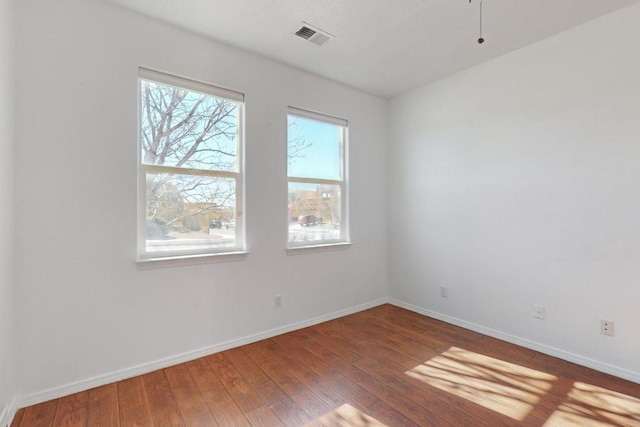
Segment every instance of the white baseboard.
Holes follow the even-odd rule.
[[[16,400],[14,399],[6,405],[0,413],[0,427],[9,427],[17,411]]]
[[[8,427],[12,421],[18,409],[86,390],[154,371],[229,349],[248,344],[352,314],[387,303],[448,323],[552,356],[628,380],[640,384],[640,373],[634,372],[523,338],[512,335],[440,313],[422,308],[402,301],[390,298],[382,298],[377,300],[285,326],[173,356],[106,374],[37,392],[16,397],[0,413],[0,427]]]
[[[331,313],[245,337],[236,339],[188,352],[106,374],[70,383],[34,393],[19,396],[14,400],[11,418],[15,415],[17,409],[40,403],[97,387],[182,363],[226,350],[255,342],[331,320],[388,303],[388,298],[385,297],[371,302],[341,310]],[[0,422],[1,427],[5,426]]]
[[[640,373],[632,371],[572,353],[561,349],[543,344],[476,324],[413,305],[396,299],[390,298],[388,302],[399,307],[439,320],[476,332],[552,356],[589,368],[640,384]]]

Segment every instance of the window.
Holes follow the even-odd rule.
[[[139,74],[139,179],[138,250],[140,259],[158,258],[243,251],[244,247],[243,222],[240,217],[243,209],[242,156],[242,136],[243,94],[202,83],[141,68]]]
[[[289,248],[331,244],[348,242],[346,170],[347,136],[347,121],[342,119],[290,107],[288,111],[288,214],[289,218],[288,237]]]

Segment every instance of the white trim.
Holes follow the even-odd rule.
[[[349,157],[350,149],[349,130],[348,126],[344,126],[342,134],[341,147],[342,152],[341,175],[343,181],[343,185],[341,189],[342,193],[341,208],[341,228],[342,226],[341,236],[344,241],[351,242],[350,204],[350,183],[349,176],[350,170]]]
[[[139,66],[137,95],[138,105],[138,143],[137,156],[138,162],[137,209],[137,250],[136,263],[166,259],[173,261],[203,256],[213,256],[223,254],[234,254],[246,252],[246,237],[244,211],[245,207],[244,135],[245,126],[244,121],[244,93],[234,91],[185,77],[169,74]],[[142,118],[143,114],[142,87],[142,81],[150,81],[196,92],[209,96],[227,99],[236,105],[238,125],[237,134],[237,165],[235,171],[208,169],[184,168],[173,166],[145,164],[142,157]],[[150,174],[190,175],[224,179],[233,181],[235,185],[235,196],[233,207],[236,224],[235,231],[235,240],[233,246],[212,247],[204,245],[180,249],[165,248],[158,251],[150,251],[147,242],[146,230],[147,226],[146,211],[147,178]]]
[[[227,252],[211,253],[209,252],[200,254],[182,255],[172,257],[142,258],[137,260],[136,264],[138,268],[143,269],[159,267],[171,267],[185,265],[194,265],[204,263],[208,263],[216,261],[223,261],[244,260],[251,253],[247,251],[238,251],[236,252]]]
[[[13,420],[17,411],[16,400],[15,398],[8,403],[0,413],[0,427],[9,427]]]
[[[237,179],[240,174],[240,172],[219,170],[186,168],[171,166],[148,164],[142,164],[145,168],[147,173],[152,174],[169,174],[178,175],[201,176],[207,176],[215,178]]]
[[[270,330],[173,356],[106,374],[33,393],[16,397],[8,404],[0,414],[0,427],[8,427],[18,409],[129,378],[233,348],[248,344],[366,310],[387,303],[451,324],[565,360],[640,384],[640,373],[631,371],[581,356],[519,337],[416,306],[396,299],[384,297],[367,303]]]
[[[202,94],[211,95],[232,101],[239,102],[244,102],[244,94],[240,92],[224,88],[205,82],[196,80],[186,77],[176,76],[158,71],[149,68],[139,67],[138,77],[142,79],[149,80],[180,88],[188,89]]]
[[[545,354],[555,357],[589,368],[640,384],[640,373],[632,371],[589,358],[554,347],[509,334],[460,319],[416,306],[396,299],[390,298],[389,303],[396,306],[451,324],[485,335]]]
[[[350,244],[349,201],[348,163],[349,159],[348,154],[349,150],[348,141],[348,121],[340,118],[295,107],[289,106],[287,112],[287,124],[289,121],[289,117],[292,116],[308,120],[312,120],[320,123],[333,125],[341,128],[339,144],[340,155],[339,164],[339,179],[331,179],[295,176],[289,174],[289,170],[287,170],[287,187],[288,193],[292,185],[303,184],[334,186],[338,188],[340,192],[340,235],[338,239],[325,239],[311,242],[305,241],[291,241],[290,229],[287,230],[287,250],[295,249],[301,247],[307,249],[314,246],[329,246],[337,244]],[[287,212],[288,222],[291,219],[290,212]],[[287,130],[287,140],[289,140],[289,130]]]
[[[349,248],[354,243],[350,242],[339,241],[334,243],[325,243],[316,245],[296,246],[290,246],[286,248],[286,250],[288,255],[298,255],[300,254],[318,251],[344,250]]]
[[[304,177],[288,176],[289,183],[304,184],[332,185],[342,187],[344,180],[334,180],[330,179],[310,178]]]
[[[14,399],[14,408],[21,408],[29,406],[108,384],[179,364],[205,356],[265,339],[332,320],[388,303],[388,299],[385,297],[380,299],[313,318],[304,321],[298,322],[241,338],[228,341],[188,352],[127,368],[110,373],[78,381],[41,391],[20,396]]]
[[[290,106],[288,108],[288,115],[292,115],[298,117],[307,119],[312,120],[323,123],[328,123],[344,127],[348,127],[348,120],[325,114],[296,107]]]

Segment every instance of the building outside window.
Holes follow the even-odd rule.
[[[243,163],[242,159],[243,94],[204,83],[141,68],[139,74],[139,166],[138,249],[139,259],[159,258],[214,254],[243,251],[245,247],[243,229]]]
[[[349,241],[346,179],[347,137],[348,124],[346,120],[289,106],[288,115],[288,216],[289,220],[288,235],[288,248],[345,243]]]

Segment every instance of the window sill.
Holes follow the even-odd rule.
[[[346,250],[354,244],[351,242],[338,242],[336,243],[331,243],[314,245],[300,246],[288,247],[286,250],[288,255],[297,255],[315,252],[329,251]]]
[[[210,263],[213,262],[236,261],[246,259],[249,252],[245,251],[238,251],[234,252],[212,253],[203,254],[181,255],[162,257],[139,258],[136,262],[136,264],[139,269],[147,269],[169,267]]]

